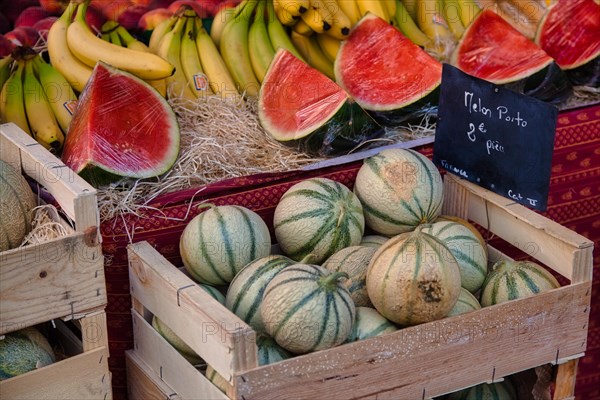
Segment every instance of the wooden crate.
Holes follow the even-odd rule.
[[[56,318],[77,319],[103,310],[107,303],[107,299],[102,252],[98,227],[99,223],[96,190],[13,123],[0,125],[0,158],[33,179],[55,198],[63,212],[75,225],[62,218],[58,221],[69,231],[68,235],[36,245],[13,249],[0,253],[0,335]]]
[[[21,400],[54,400],[58,399],[65,400],[112,400],[111,378],[108,366],[108,342],[106,328],[106,315],[103,311],[77,320],[80,330],[78,335],[64,325],[59,319],[55,322],[58,340],[67,357],[47,366],[0,382],[0,391],[2,399]]]
[[[503,197],[448,174],[445,178],[445,194],[444,213],[458,216],[477,223],[526,252],[571,282],[563,287],[531,297],[484,308],[477,311],[403,329],[393,333],[297,357],[270,365],[257,367],[255,331],[202,290],[146,242],[129,245],[130,274],[135,342],[133,354],[181,398],[242,399],[319,398],[325,393],[332,398],[395,399],[425,399],[485,382],[495,382],[508,375],[545,364],[558,364],[554,399],[567,399],[573,397],[577,359],[583,355],[586,347],[592,280],[592,242],[558,224]],[[154,331],[149,323],[153,314],[158,317],[231,383],[226,396],[218,392],[205,378]],[[507,256],[490,247],[490,262]],[[129,381],[133,393],[139,393],[136,381]]]

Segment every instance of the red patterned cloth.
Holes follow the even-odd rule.
[[[125,351],[133,347],[133,343],[126,247],[130,240],[134,242],[146,240],[175,265],[181,265],[178,250],[179,238],[187,222],[197,214],[196,205],[206,200],[217,205],[238,204],[255,210],[271,226],[274,208],[285,191],[297,181],[314,176],[323,176],[337,180],[351,187],[362,162],[353,163],[307,172],[292,171],[284,173],[264,174],[227,180],[205,187],[200,190],[192,189],[163,196],[151,205],[161,211],[148,211],[144,218],[129,216],[101,223],[108,297],[107,315],[110,356],[109,364],[112,374],[114,395],[115,399],[126,399]],[[595,307],[600,301],[600,255],[598,243],[600,243],[600,105],[560,114],[555,142],[548,208],[544,215],[587,237],[596,243],[594,254],[594,280],[589,330],[588,349],[585,357],[581,360],[576,390],[578,399],[600,399],[600,307]],[[416,149],[428,156],[432,156],[432,145]]]

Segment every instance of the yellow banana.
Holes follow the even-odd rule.
[[[481,10],[481,8],[478,4],[476,0],[458,0],[458,4],[460,11],[460,18],[462,23],[464,27],[467,27],[470,23]]]
[[[329,35],[317,35],[317,39],[319,46],[323,52],[332,63],[335,62],[336,57],[338,52],[341,45],[341,41]]]
[[[460,8],[457,0],[440,0],[442,3],[442,9],[444,18],[451,32],[457,40],[461,38],[465,30],[460,17]]]
[[[48,33],[47,42],[48,52],[51,64],[62,74],[76,91],[81,92],[92,74],[92,68],[78,60],[72,53],[68,46],[67,39],[67,32],[68,28],[71,23],[72,17],[78,5],[74,2],[70,2],[63,13],[52,25]]]
[[[168,90],[168,95],[172,95],[181,97],[195,101],[197,97],[193,92],[184,73],[180,58],[182,37],[187,17],[180,16],[173,29],[166,33],[161,40],[158,47],[157,54],[165,60],[167,60],[170,64],[175,66],[175,73],[169,77],[165,78]]]
[[[388,22],[392,21],[388,13],[387,9],[383,3],[379,0],[356,0],[361,16],[363,16],[369,12],[383,19]]]
[[[77,101],[77,97],[72,88],[65,78],[55,68],[48,64],[39,56],[34,59],[34,66],[36,70],[42,87],[47,100],[63,133],[66,135],[72,118],[72,112]]]
[[[225,27],[227,23],[237,15],[245,6],[248,0],[242,0],[237,6],[233,7],[221,7],[214,17],[210,30],[210,36],[217,47],[219,48],[222,35]]]
[[[64,142],[64,136],[44,92],[41,84],[36,77],[33,70],[33,61],[26,61],[23,80],[24,104],[28,122],[34,138],[43,146],[52,152],[57,152],[61,149]]]
[[[178,19],[177,15],[173,15],[156,26],[151,35],[148,46],[152,53],[156,54],[160,42],[163,37],[168,31],[172,30],[174,26]]]
[[[294,26],[297,22],[301,20],[300,16],[298,15],[296,16],[291,14],[287,9],[283,8],[277,8],[279,9],[275,9],[275,13],[278,19],[283,25],[290,26]]]
[[[78,8],[74,22],[67,28],[67,42],[72,53],[84,63],[90,66],[94,66],[100,60],[120,69],[131,73],[143,79],[159,79],[171,76],[174,72],[174,66],[167,61],[154,54],[140,51],[133,50],[106,42],[94,34],[88,26],[85,19],[85,14],[89,1],[86,1]]]
[[[361,16],[360,11],[357,4],[355,0],[337,0],[338,6],[349,18],[352,26],[360,20]]]
[[[420,29],[410,15],[406,9],[403,2],[399,0],[396,0],[398,4],[397,3],[396,16],[395,14],[396,27],[408,38],[414,43],[422,47],[429,46],[431,43],[431,39],[424,33]]]
[[[22,62],[17,62],[16,70],[10,75],[4,84],[0,93],[0,121],[4,123],[11,122],[15,124],[24,131],[31,136],[31,132],[27,118],[24,103],[23,78],[24,66]]]
[[[219,95],[223,98],[227,98],[236,101],[240,99],[235,83],[213,40],[204,28],[201,23],[197,23],[196,45],[204,73],[207,75],[210,88],[215,94]]]
[[[248,2],[233,19],[228,22],[225,27],[222,34],[220,44],[220,53],[237,86],[240,93],[250,97],[256,97],[259,91],[260,85],[253,71],[250,59],[248,45],[248,34],[251,15],[256,6],[256,2]]]
[[[192,15],[184,14],[184,18],[187,20],[184,32],[181,41],[180,61],[189,86],[196,97],[204,97],[207,93],[211,93],[208,84],[208,80],[203,70],[196,45],[196,15],[194,11]]]
[[[302,20],[316,33],[322,33],[331,29],[333,22],[332,18],[329,11],[325,8],[320,7],[322,3],[319,3],[318,0],[310,0],[310,6],[308,10],[301,15]]]
[[[284,9],[293,16],[299,16],[307,10],[310,6],[310,0],[273,0],[273,4],[276,12],[280,9]]]
[[[293,31],[291,33],[291,39],[295,46],[310,66],[318,70],[334,81],[335,77],[333,68],[333,64],[320,48],[315,35],[307,36],[300,35]]]
[[[417,23],[420,29],[431,39],[436,42],[440,42],[452,37],[452,35],[441,12],[439,4],[441,4],[436,0],[419,0],[417,7]]]
[[[393,21],[397,10],[397,1],[395,0],[380,0],[384,5],[387,11],[387,14],[392,21]]]
[[[315,33],[309,25],[305,23],[301,18],[292,28],[292,30],[299,34],[307,36],[309,36]]]
[[[248,36],[248,43],[250,60],[255,74],[259,82],[262,83],[267,70],[275,54],[274,50],[269,37],[265,20],[265,14],[266,0],[259,0],[254,16],[254,19],[249,29]]]
[[[294,45],[285,29],[278,19],[276,18],[273,4],[271,1],[267,1],[267,9],[268,13],[267,24],[267,28],[272,46],[275,52],[280,48],[286,49],[298,58],[304,61],[303,57],[298,51]]]
[[[337,1],[333,0],[313,0],[316,2],[320,3],[320,8],[326,9],[329,13],[331,17],[332,23],[331,29],[325,32],[329,35],[335,38],[340,40],[344,40],[348,35],[353,24],[351,20],[342,9],[339,5]]]
[[[146,80],[146,82],[156,90],[161,96],[166,98],[167,96],[167,83],[166,78],[162,78],[164,79],[154,80]]]

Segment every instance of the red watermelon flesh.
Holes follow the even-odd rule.
[[[148,178],[163,174],[174,164],[179,151],[179,128],[174,112],[166,101],[157,91],[142,80],[128,73],[99,62],[96,66],[90,79],[80,96],[66,139],[62,155],[63,162],[94,185],[106,184],[124,177],[133,178]]]
[[[438,87],[441,82],[442,64],[424,51],[386,21],[372,14],[368,14],[360,20],[340,47],[334,66],[336,81],[365,109],[378,111],[395,110],[421,99]]]
[[[259,117],[262,125],[276,140],[287,141],[304,137],[322,125],[324,121],[334,116],[339,109],[345,104],[349,97],[340,87],[317,70],[304,63],[289,52],[279,51],[265,77],[259,99]],[[302,80],[297,80],[300,75]]]
[[[568,69],[575,68],[584,64],[600,55],[600,4],[593,0],[561,0],[551,5],[546,15],[540,24],[536,39],[536,43],[552,57],[561,68]]]
[[[510,83],[528,77],[550,65],[554,60],[542,49],[513,27],[499,15],[487,9],[479,13],[466,30],[453,55],[452,63],[464,72],[476,77],[498,84]]]

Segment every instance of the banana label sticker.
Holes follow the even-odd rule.
[[[202,73],[199,73],[194,75],[194,81],[195,89],[198,91],[206,91],[208,88],[209,83],[206,75]]]
[[[71,115],[73,115],[77,104],[77,100],[71,100],[64,103],[63,106],[69,113]]]

